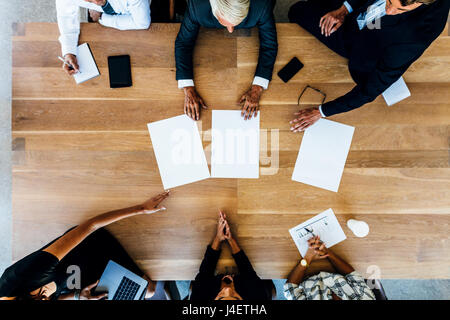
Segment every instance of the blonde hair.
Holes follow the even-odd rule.
[[[247,17],[249,9],[250,4],[250,0],[209,0],[211,5],[213,15],[218,19],[218,16],[226,20],[235,26],[239,24]]]

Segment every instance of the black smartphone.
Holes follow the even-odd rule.
[[[300,70],[302,69],[304,65],[300,62],[298,58],[295,57],[291,59],[289,63],[285,66],[278,72],[278,76],[286,83]]]

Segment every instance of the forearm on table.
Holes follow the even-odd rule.
[[[298,263],[288,276],[287,283],[292,283],[298,285],[303,281],[307,267],[302,266],[300,262],[300,260]]]
[[[335,268],[337,272],[343,275],[345,275],[349,274],[354,271],[354,268],[349,264],[332,251],[330,249],[328,253],[328,258],[333,267]]]
[[[123,219],[143,213],[144,209],[142,205],[138,205],[136,206],[130,207],[112,211],[94,217],[82,223],[64,235],[44,250],[54,255],[59,259],[61,259],[88,236],[95,231],[110,224]]]

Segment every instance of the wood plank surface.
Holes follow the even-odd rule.
[[[290,133],[289,124],[294,112],[318,103],[317,96],[307,96],[297,105],[298,95],[307,83],[327,92],[327,100],[332,100],[349,91],[354,85],[348,72],[346,60],[332,52],[295,24],[277,24],[279,51],[271,84],[261,99],[261,174],[259,179],[211,179],[176,188],[166,204],[167,212],[123,220],[109,227],[134,259],[155,280],[194,279],[206,247],[214,234],[218,207],[227,212],[234,232],[260,276],[264,278],[285,278],[297,261],[299,254],[287,230],[331,206],[344,229],[348,239],[333,248],[364,275],[369,277],[371,265],[378,267],[382,278],[450,278],[449,230],[450,218],[450,73],[450,39],[447,28],[404,75],[412,96],[391,107],[387,107],[382,97],[363,107],[330,119],[356,127],[339,192],[334,193],[292,181],[291,176],[303,135]],[[102,76],[78,86],[60,70],[60,63],[54,58],[60,50],[57,25],[49,23],[16,24],[13,40],[13,101],[12,105],[13,163],[13,259],[17,260],[40,247],[81,221],[106,211],[133,205],[163,190],[146,123],[182,114],[184,97],[175,80],[174,43],[179,28],[179,24],[153,24],[148,31],[117,31],[94,24],[82,24],[80,42],[90,43]],[[194,61],[196,86],[209,106],[198,123],[208,161],[211,147],[211,109],[238,109],[236,102],[251,84],[258,57],[258,37],[256,28],[246,34],[229,35],[223,30],[202,29],[196,45]],[[115,54],[131,54],[133,88],[109,89],[107,57]],[[283,83],[276,74],[295,55],[306,65],[288,84]],[[370,225],[370,233],[365,239],[356,238],[345,225],[349,218],[362,219]],[[219,264],[219,270],[234,264],[229,251],[224,249]],[[311,267],[310,273],[329,266],[322,262]]]

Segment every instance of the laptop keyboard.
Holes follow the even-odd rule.
[[[124,276],[121,281],[117,290],[112,300],[134,300],[135,297],[139,289],[139,284],[135,282]]]

